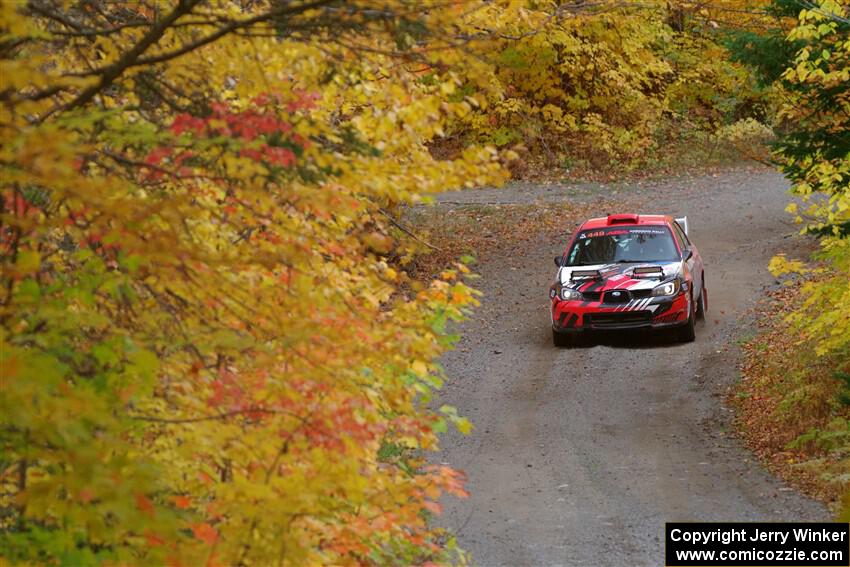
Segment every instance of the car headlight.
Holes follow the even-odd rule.
[[[582,299],[582,294],[575,290],[565,287],[561,287],[559,294],[560,298],[565,301],[580,300]]]
[[[676,294],[680,291],[681,287],[681,283],[679,279],[675,279],[671,281],[660,285],[654,288],[651,295],[655,297],[660,296],[672,296]]]

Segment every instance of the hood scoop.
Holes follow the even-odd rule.
[[[647,267],[637,267],[633,269],[632,276],[634,278],[660,279],[664,277],[664,272],[661,266],[649,266]]]
[[[574,281],[583,280],[600,279],[602,276],[600,270],[573,270],[570,275],[570,279]]]

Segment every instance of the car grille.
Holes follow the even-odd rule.
[[[625,290],[610,290],[605,292],[603,299],[604,303],[616,304],[627,303],[631,300],[631,295],[629,291]]]
[[[585,315],[585,323],[595,328],[617,327],[640,326],[650,323],[652,314],[650,311],[624,311],[626,312],[594,313]]]
[[[631,299],[644,299],[651,296],[651,292],[650,288],[645,290],[619,290],[622,294],[619,300],[606,296],[605,301],[607,303],[626,303]],[[596,302],[602,300],[603,292],[582,292],[583,299],[586,301]]]

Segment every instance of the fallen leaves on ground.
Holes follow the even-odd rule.
[[[749,447],[770,470],[806,494],[832,505],[837,504],[848,483],[832,472],[844,466],[838,452],[825,450],[822,445],[812,442],[800,442],[800,438],[808,432],[828,427],[830,421],[839,416],[847,418],[850,411],[835,402],[839,384],[832,376],[835,361],[827,357],[815,357],[812,345],[801,340],[798,332],[785,321],[785,316],[798,307],[803,299],[798,281],[767,293],[767,297],[757,308],[757,334],[742,345],[744,356],[741,366],[741,381],[732,393],[730,401],[738,411],[737,425]]]
[[[601,216],[607,211],[632,207],[634,203],[617,202],[606,200],[598,200],[590,203],[476,204],[457,206],[438,205],[433,207],[414,210],[409,213],[408,220],[421,238],[433,247],[431,252],[418,257],[411,273],[417,279],[435,274],[452,262],[465,255],[473,256],[479,261],[486,259],[493,253],[503,251],[507,247],[541,237],[563,236],[564,247],[570,234],[582,221],[594,216]]]

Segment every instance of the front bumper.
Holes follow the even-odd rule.
[[[558,332],[571,333],[601,330],[658,329],[674,327],[686,324],[691,310],[689,294],[681,293],[674,297],[658,297],[628,305],[607,304],[599,302],[575,301],[564,301],[557,298],[552,300],[551,311],[553,329]]]

